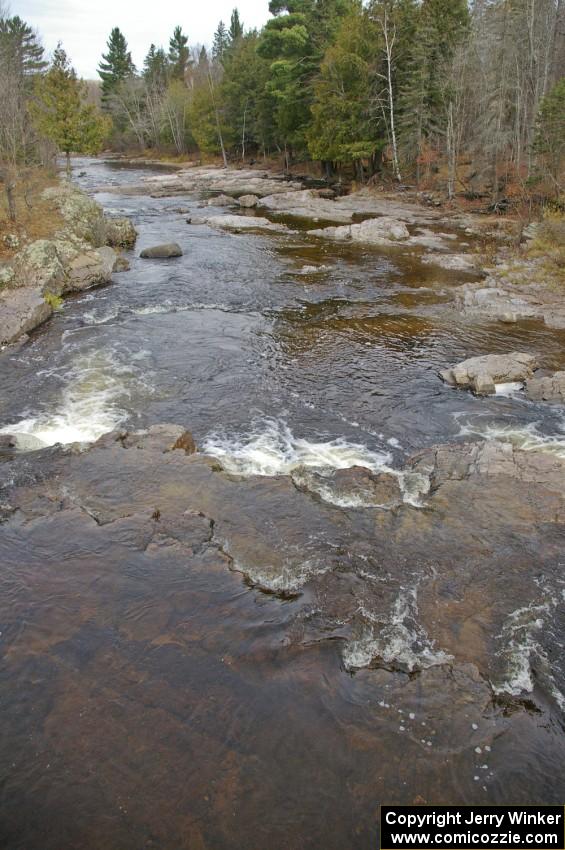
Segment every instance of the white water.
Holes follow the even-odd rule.
[[[121,425],[127,418],[126,410],[122,406],[129,397],[136,382],[134,366],[121,364],[112,351],[97,351],[78,358],[68,377],[61,394],[60,403],[51,411],[4,426],[0,432],[16,435],[21,449],[33,450],[57,444],[84,443],[92,442]]]
[[[369,623],[360,638],[349,642],[343,649],[343,659],[346,669],[353,670],[368,666],[376,658],[380,658],[386,664],[400,664],[410,672],[448,663],[453,657],[436,648],[424,629],[417,621],[418,609],[417,601],[418,585],[408,588],[402,588],[394,603],[388,619],[380,628],[376,627],[380,620],[361,605],[360,611]]]
[[[325,442],[315,442],[295,437],[290,428],[280,420],[265,420],[249,434],[243,437],[229,437],[222,433],[211,434],[203,444],[203,452],[218,458],[227,472],[244,476],[268,476],[289,475],[300,467],[327,469],[345,469],[355,466],[361,466],[377,472],[389,469],[387,465],[392,459],[389,452],[375,452],[360,444],[351,443],[341,438]]]
[[[488,440],[493,440],[512,443],[516,448],[526,451],[542,451],[554,454],[561,458],[565,458],[565,419],[562,426],[563,434],[547,435],[540,433],[536,424],[518,425],[511,424],[507,425],[487,423],[479,421],[469,421],[461,424],[459,436],[478,436]]]
[[[421,507],[421,499],[430,490],[429,478],[419,473],[401,471],[391,467],[392,455],[387,451],[372,451],[362,444],[353,443],[341,438],[325,442],[316,442],[296,437],[288,426],[279,420],[270,419],[259,422],[252,432],[242,437],[229,436],[222,432],[213,433],[203,443],[202,452],[218,458],[227,472],[247,477],[256,476],[274,476],[299,474],[301,469],[314,469],[323,475],[336,470],[363,467],[374,473],[385,472],[395,475],[398,479],[404,502],[415,507]],[[329,479],[327,485],[320,483],[314,489],[324,500],[337,506],[347,508],[381,507],[368,493],[361,492],[345,496],[334,491]]]
[[[510,613],[506,619],[501,632],[497,637],[502,644],[499,654],[504,663],[505,671],[500,680],[494,683],[493,688],[496,693],[508,693],[515,696],[531,693],[534,688],[533,665],[535,664],[539,674],[545,678],[549,689],[561,709],[565,709],[565,696],[558,688],[544,649],[540,641],[542,634],[551,632],[551,617],[560,603],[559,597],[540,581],[536,581],[543,594],[543,599],[536,603],[533,602]],[[561,597],[565,602],[565,591],[562,591]]]

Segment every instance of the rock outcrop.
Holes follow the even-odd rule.
[[[234,232],[253,230],[265,230],[273,232],[283,232],[288,231],[288,228],[281,224],[274,223],[265,218],[257,216],[229,215],[219,215],[206,217],[196,220],[192,220],[192,224],[207,224],[212,227],[223,230],[228,230]]]
[[[59,297],[73,291],[80,291],[109,282],[118,259],[112,245],[131,248],[138,233],[128,219],[106,219],[100,206],[72,184],[65,183],[44,191],[44,197],[58,209],[65,222],[65,228],[59,231],[50,239],[41,239],[26,245],[15,256],[10,266],[2,268],[0,276],[0,346],[12,343],[48,319],[54,310],[48,302],[48,296]]]
[[[139,257],[146,259],[165,259],[181,257],[183,253],[182,249],[178,243],[165,243],[142,250]]]
[[[553,403],[565,404],[565,371],[559,371],[552,375],[541,377],[535,377],[526,381],[525,391],[528,398],[533,401],[545,401]]]
[[[478,395],[486,395],[496,393],[496,384],[511,383],[523,383],[533,377],[533,372],[536,367],[536,360],[534,356],[526,353],[515,352],[510,354],[498,355],[486,355],[469,359],[441,372],[440,377],[447,383],[452,386],[465,389],[470,389]]]
[[[310,231],[311,235],[338,241],[348,241],[372,245],[391,245],[408,239],[410,235],[406,225],[402,222],[392,218],[382,217],[374,219],[368,219],[358,224],[331,227]]]

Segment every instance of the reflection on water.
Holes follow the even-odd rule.
[[[525,514],[520,539],[496,524],[497,495],[469,489],[469,500],[428,509],[429,473],[402,471],[410,453],[447,440],[492,439],[565,457],[565,423],[560,409],[529,403],[517,387],[504,386],[496,397],[479,399],[441,384],[436,372],[468,356],[517,350],[536,353],[547,368],[564,368],[565,335],[530,321],[511,326],[463,322],[444,305],[460,278],[410,257],[310,239],[304,229],[292,235],[229,234],[187,224],[183,207],[198,215],[199,197],[158,199],[136,191],[148,169],[84,160],[75,167],[111,212],[132,216],[141,235],[128,272],[104,288],[66,300],[65,307],[18,352],[0,355],[0,428],[29,449],[94,440],[116,427],[145,428],[167,420],[189,427],[206,457],[158,452],[142,476],[138,448],[105,446],[95,463],[87,454],[41,452],[0,463],[0,476],[10,485],[39,480],[41,493],[19,492],[26,509],[16,513],[2,500],[0,625],[5,666],[0,678],[2,706],[0,844],[11,850],[91,850],[283,848],[368,848],[376,845],[379,802],[525,803],[562,801],[563,735],[555,709],[564,707],[562,539],[554,526],[541,529]],[[145,246],[174,239],[185,253],[171,264],[139,260]],[[385,488],[354,499],[335,474],[352,469],[368,487]]]

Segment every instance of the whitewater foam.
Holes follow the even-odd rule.
[[[259,424],[247,437],[231,437],[219,432],[212,434],[205,440],[202,448],[205,453],[218,458],[227,472],[244,476],[270,476],[289,475],[300,467],[328,469],[345,469],[355,466],[362,466],[376,472],[389,468],[385,465],[392,459],[388,452],[375,452],[360,444],[351,443],[341,438],[330,441],[317,442],[295,437],[290,428],[284,423],[277,420],[267,420]]]
[[[417,601],[418,585],[401,589],[393,604],[388,620],[378,628],[381,619],[361,605],[359,611],[368,622],[359,638],[348,643],[344,648],[342,657],[347,670],[353,670],[368,666],[374,659],[379,658],[386,664],[397,664],[411,672],[448,663],[453,657],[442,650],[436,649],[425,630],[417,621],[418,609]]]
[[[554,454],[561,458],[565,458],[565,435],[546,435],[539,432],[537,423],[532,423],[524,425],[507,425],[468,421],[461,424],[459,436],[479,436],[486,440],[494,440],[511,443],[517,448],[526,451],[542,451]]]
[[[57,444],[90,443],[124,423],[128,416],[126,410],[121,406],[127,399],[138,380],[134,366],[121,364],[113,351],[98,351],[80,357],[71,369],[58,406],[54,411],[45,412],[2,427],[0,433],[9,433],[21,438],[19,442],[21,450],[32,450]]]
[[[497,639],[503,644],[498,656],[503,660],[505,672],[493,685],[493,690],[500,694],[505,693],[515,696],[520,696],[531,693],[534,688],[533,667],[535,663],[540,676],[545,682],[560,708],[565,710],[565,696],[557,686],[552,668],[540,640],[541,636],[553,634],[548,621],[559,603],[558,596],[539,580],[535,582],[543,593],[542,600],[517,609],[509,614]]]

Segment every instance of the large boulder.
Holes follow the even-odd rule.
[[[55,294],[60,294],[65,286],[67,275],[65,261],[69,259],[69,255],[76,255],[76,251],[65,252],[61,250],[61,244],[59,240],[40,239],[28,245],[14,258],[13,269],[13,284],[18,287],[30,287]]]
[[[51,316],[53,309],[44,299],[41,293],[35,289],[25,288],[6,290],[0,294],[0,345],[10,344],[18,339],[21,335],[29,332],[44,322]]]
[[[532,378],[536,365],[536,358],[532,355],[526,353],[515,352],[504,355],[486,355],[468,359],[451,368],[440,372],[440,377],[447,383],[452,386],[471,390],[479,395],[486,395],[496,393],[496,384],[511,383],[522,383]]]
[[[409,239],[410,234],[404,222],[385,216],[377,218],[368,219],[358,224],[346,225],[331,227],[310,231],[311,235],[319,236],[337,241],[349,241],[372,245],[389,245]]]
[[[527,397],[533,401],[543,401],[565,404],[565,371],[556,372],[552,375],[543,377],[535,377],[527,381],[525,389]]]
[[[409,232],[404,222],[400,221],[396,219],[383,216],[375,219],[368,219],[358,224],[351,225],[351,237],[352,241],[365,243],[369,244],[374,243],[378,244],[383,241],[401,241],[409,238]]]
[[[134,247],[138,234],[130,219],[123,217],[118,218],[106,218],[106,244],[109,246],[129,249]]]
[[[98,285],[110,282],[116,259],[116,253],[112,247],[102,247],[97,249],[78,254],[69,264],[67,268],[67,280],[61,291],[63,293],[75,291],[82,291]]]
[[[240,197],[238,202],[240,207],[245,208],[253,208],[257,206],[259,199],[256,195],[251,194],[247,194]]]
[[[183,252],[178,243],[165,243],[142,250],[140,254],[140,258],[151,259],[163,259],[174,258],[182,256]]]
[[[70,183],[66,182],[54,187],[50,187],[43,192],[43,197],[48,200],[52,200],[61,214],[67,227],[76,237],[87,242],[91,245],[96,247],[106,244],[106,223],[101,206],[77,187]]]
[[[220,207],[225,206],[232,206],[236,203],[233,197],[225,194],[221,194],[208,200],[208,206]]]

